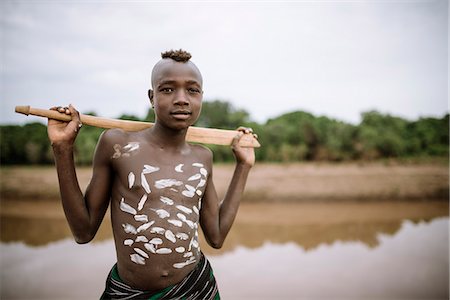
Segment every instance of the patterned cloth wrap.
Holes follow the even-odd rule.
[[[106,287],[100,299],[146,299],[150,300],[165,299],[176,299],[191,300],[195,299],[200,300],[213,299],[215,300],[220,299],[218,288],[210,263],[202,253],[201,259],[197,266],[179,283],[168,287],[158,292],[151,292],[138,290],[123,283],[118,274],[116,263],[110,272],[106,281]]]

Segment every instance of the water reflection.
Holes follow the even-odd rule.
[[[311,250],[323,244],[331,244],[337,241],[359,241],[370,247],[376,247],[379,243],[378,234],[395,234],[400,229],[403,220],[409,220],[413,222],[429,221],[437,217],[448,216],[448,202],[439,201],[435,202],[388,203],[306,204],[242,204],[239,214],[228,236],[223,248],[219,253],[225,253],[239,246],[251,248],[261,247],[265,242],[280,243],[294,242],[306,250]],[[17,203],[10,207],[3,204],[0,222],[1,234],[1,241],[6,242],[22,241],[29,245],[38,246],[71,237],[70,231],[59,203],[55,202],[27,205],[25,201],[23,207],[18,207]],[[94,243],[112,238],[110,220],[107,215],[97,234]],[[217,251],[204,246],[205,253],[217,253]]]
[[[413,299],[448,299],[448,241],[449,218],[438,218],[429,222],[420,222],[416,224],[410,221],[403,221],[395,235],[387,234],[376,234],[378,247],[372,248],[361,242],[345,242],[337,241],[329,245],[323,244],[309,251],[293,242],[283,243],[265,242],[262,246],[252,249],[240,246],[221,255],[209,255],[224,299]],[[1,298],[30,298],[39,299],[97,298],[103,288],[105,277],[115,259],[113,242],[109,240],[81,246],[67,239],[39,247],[29,247],[22,243],[2,243],[0,247],[2,267],[1,281],[2,287]],[[245,233],[255,232],[253,229]]]
[[[407,221],[403,223],[398,233],[394,236],[382,234],[378,235],[379,247],[371,248],[360,242],[343,243],[338,241],[332,245],[323,245],[312,251],[307,251],[293,243],[283,244],[266,243],[262,247],[252,250],[240,247],[231,252],[212,259],[222,288],[227,299],[385,299],[448,299],[449,275],[448,260],[448,218],[441,218],[428,223],[422,222],[417,224]]]

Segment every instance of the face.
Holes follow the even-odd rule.
[[[156,117],[156,122],[170,128],[179,130],[184,129],[194,124],[198,118],[200,113],[203,93],[202,88],[202,78],[200,73],[193,63],[189,62],[185,63],[177,62],[170,59],[162,59],[155,67],[152,76],[152,81],[153,91],[149,91],[150,100],[154,106]]]

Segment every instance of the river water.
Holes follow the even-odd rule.
[[[418,203],[413,210],[409,204],[401,207],[390,204],[381,209],[376,218],[370,215],[380,206],[358,206],[340,211],[339,205],[331,209],[317,208],[314,218],[307,219],[310,213],[308,206],[300,206],[293,212],[293,207],[278,208],[284,217],[272,222],[251,215],[255,207],[242,207],[243,214],[237,220],[225,249],[216,253],[207,247],[203,248],[212,264],[223,299],[449,299],[449,224],[448,211],[442,211],[442,204],[438,205],[441,213],[434,216],[396,218],[388,216],[394,209],[400,215],[409,209],[412,216],[414,210],[426,214]],[[115,260],[114,245],[108,234],[102,233],[94,243],[79,246],[67,236],[63,218],[59,215],[48,215],[45,222],[37,218],[22,219],[10,216],[2,216],[1,269],[1,299],[97,299],[103,290],[105,277]],[[22,241],[15,240],[10,228],[15,228],[21,233]],[[289,218],[289,211],[294,215],[300,218]],[[277,214],[276,208],[272,208],[271,213]],[[261,210],[267,211],[267,207],[260,207]],[[46,243],[36,243],[43,239]]]

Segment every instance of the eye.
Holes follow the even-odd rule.
[[[200,89],[194,88],[190,88],[189,87],[188,92],[192,94],[196,94],[201,93]]]
[[[168,87],[164,87],[166,88],[162,88],[161,87],[160,92],[168,94],[169,93],[173,92],[174,90],[175,89]]]

